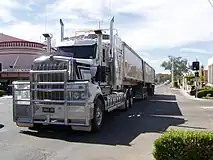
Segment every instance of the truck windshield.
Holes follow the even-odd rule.
[[[57,57],[58,56],[61,56],[72,57],[72,54],[74,58],[90,59],[94,59],[96,56],[96,54],[97,44],[93,44],[95,45],[81,46],[68,46],[58,47],[59,52],[56,52]],[[61,51],[63,52],[60,52]]]

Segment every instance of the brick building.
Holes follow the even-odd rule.
[[[27,41],[7,35],[0,33],[0,83],[1,88],[6,88],[15,80],[23,80],[28,79],[29,75],[29,71],[32,63],[34,59],[41,55],[47,54],[45,51],[46,45],[41,43]]]

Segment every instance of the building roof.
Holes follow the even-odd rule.
[[[21,39],[10,36],[2,33],[0,33],[0,42],[4,42],[13,41],[27,41],[22,39]]]

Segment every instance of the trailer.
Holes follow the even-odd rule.
[[[146,62],[128,45],[124,42],[114,30],[113,26],[114,22],[114,17],[110,23],[110,29],[104,29],[76,31],[76,35],[71,37],[64,37],[64,25],[62,20],[60,20],[61,28],[61,41],[57,46],[57,50],[51,53],[51,36],[48,34],[44,34],[48,43],[47,49],[49,56],[42,56],[34,60],[30,72],[30,77],[29,81],[17,81],[13,82],[13,121],[20,127],[27,127],[30,129],[38,130],[44,126],[58,126],[58,125],[70,127],[74,130],[93,131],[100,131],[103,125],[105,114],[116,109],[126,111],[133,106],[134,99],[145,99],[149,96],[153,96],[155,85],[154,81],[155,77],[155,70]],[[109,34],[105,33],[109,30]]]

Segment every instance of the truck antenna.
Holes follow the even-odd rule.
[[[45,3],[45,9],[44,13],[45,11],[44,16],[44,28],[45,26],[44,30],[45,28],[45,32],[46,34],[47,26],[47,8]]]
[[[99,19],[99,30],[100,28],[100,24],[101,26],[100,22],[101,23]]]

